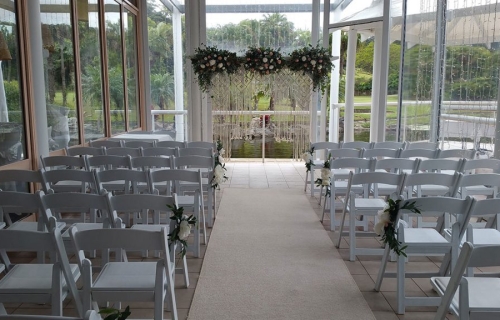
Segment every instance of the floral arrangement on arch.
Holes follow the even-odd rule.
[[[405,202],[403,206],[400,207],[401,199],[394,200],[389,198],[384,208],[378,212],[378,216],[379,222],[374,226],[374,230],[377,235],[381,236],[381,240],[386,244],[398,255],[407,256],[405,252],[406,246],[401,247],[401,243],[397,239],[397,229],[399,223],[407,223],[402,220],[396,221],[398,218],[398,214],[399,210],[408,210],[414,213],[420,214],[421,212],[415,205],[415,201],[411,202]]]
[[[214,156],[214,173],[213,177],[211,181],[211,184],[214,189],[219,188],[221,184],[227,180],[228,178],[225,174],[226,169],[225,166],[225,161],[223,157],[223,155],[225,152],[221,141],[217,139],[216,147],[217,151],[215,155]]]
[[[258,73],[261,75],[266,75],[270,74],[275,73],[281,70],[285,64],[279,49],[275,50],[268,47],[267,48],[259,47],[249,47],[245,54],[244,65],[246,70],[254,73]]]
[[[313,90],[316,91],[320,88],[323,94],[329,81],[329,73],[332,67],[332,60],[328,49],[318,45],[314,47],[310,44],[309,47],[305,47],[293,51],[290,55],[290,59],[288,63],[290,70],[309,75],[311,77],[313,84]]]
[[[232,74],[237,71],[241,64],[235,53],[227,50],[223,50],[219,49],[215,46],[209,46],[204,48],[196,48],[194,56],[190,58],[194,72],[197,76],[199,85],[202,91],[208,91],[212,84],[212,79],[215,74],[222,73]]]
[[[193,215],[188,216],[184,214],[184,208],[182,207],[173,206],[167,205],[172,210],[173,214],[170,219],[176,221],[175,226],[171,232],[167,235],[171,243],[181,242],[181,255],[185,256],[187,248],[187,240],[191,232],[191,227],[196,224],[197,220],[195,216]]]

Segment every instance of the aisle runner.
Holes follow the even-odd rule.
[[[304,193],[297,189],[225,189],[208,247],[188,318],[189,320],[256,319],[309,319],[313,320],[330,319],[340,320],[345,319],[366,320],[375,319],[347,268],[335,249],[326,232],[320,224]]]

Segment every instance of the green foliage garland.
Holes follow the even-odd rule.
[[[245,54],[245,60],[244,65],[245,69],[251,72],[257,73],[261,75],[266,75],[278,72],[282,69],[285,64],[279,49],[275,50],[268,47],[267,48],[261,47],[249,47]]]
[[[229,74],[235,73],[240,66],[240,62],[235,53],[227,50],[221,50],[214,46],[207,46],[209,47],[195,49],[195,55],[190,58],[194,72],[197,76],[199,85],[202,91],[208,91],[211,85],[212,77],[216,74],[225,72]]]
[[[403,206],[400,207],[401,199],[395,200],[389,199],[387,204],[385,208],[378,213],[379,222],[375,226],[375,232],[380,235],[383,242],[388,245],[390,249],[394,251],[398,255],[402,255],[405,257],[407,256],[405,252],[406,246],[402,247],[400,242],[397,239],[397,230],[396,230],[398,223],[397,219],[399,210],[407,210],[416,213],[420,214],[421,212],[415,205],[415,201],[411,202],[405,202]]]
[[[316,91],[320,88],[323,94],[326,89],[329,79],[329,73],[332,67],[332,60],[328,49],[318,45],[314,47],[310,44],[309,47],[305,47],[293,51],[290,55],[290,59],[288,63],[290,70],[303,73],[311,77],[313,84],[313,90]]]

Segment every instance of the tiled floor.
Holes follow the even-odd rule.
[[[385,279],[380,292],[375,292],[373,288],[380,262],[380,256],[361,256],[354,262],[349,261],[348,243],[344,240],[339,251],[358,286],[375,315],[377,319],[383,320],[410,319],[433,319],[436,307],[408,307],[405,315],[395,315],[395,279]],[[290,160],[268,160],[263,164],[261,160],[249,161],[239,161],[234,159],[226,164],[228,180],[221,187],[219,201],[223,196],[225,188],[298,188],[303,190],[304,186],[305,170],[304,163]],[[199,276],[206,247],[202,245],[202,258],[194,258],[187,254],[191,283],[189,288],[182,287],[182,276],[176,277],[176,293],[179,319],[187,319],[189,310]],[[406,279],[407,294],[421,296],[435,296],[428,279]],[[49,314],[50,306],[29,304],[6,304],[8,313],[41,314]],[[439,259],[435,258],[422,257],[411,260],[408,264],[408,270],[427,269],[437,269],[439,265]],[[131,307],[132,314],[130,319],[147,318],[152,319],[151,304],[133,303]],[[382,244],[375,238],[367,238],[359,241],[367,246],[380,248]],[[76,315],[73,305],[67,301],[65,305],[64,314],[70,316]],[[310,198],[311,204],[318,214],[318,223],[321,209],[318,204],[317,198]],[[34,257],[21,255],[15,260],[24,261],[31,261]],[[338,233],[328,232],[332,240],[337,239]],[[395,264],[390,262],[387,270],[391,271],[395,270]],[[329,221],[325,221],[324,225],[326,230]],[[166,311],[165,318],[170,317]],[[450,315],[448,319],[454,319]]]

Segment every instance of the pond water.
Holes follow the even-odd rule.
[[[262,158],[262,139],[247,140],[239,139],[237,140],[232,140],[232,149],[231,158]],[[276,158],[289,159],[293,158],[293,142],[277,142],[273,139],[266,138],[265,147],[265,152],[266,158]],[[369,130],[356,132],[354,136],[356,141],[369,141]],[[395,141],[395,133],[391,132],[387,132],[386,141]],[[342,140],[343,136],[340,137]]]

